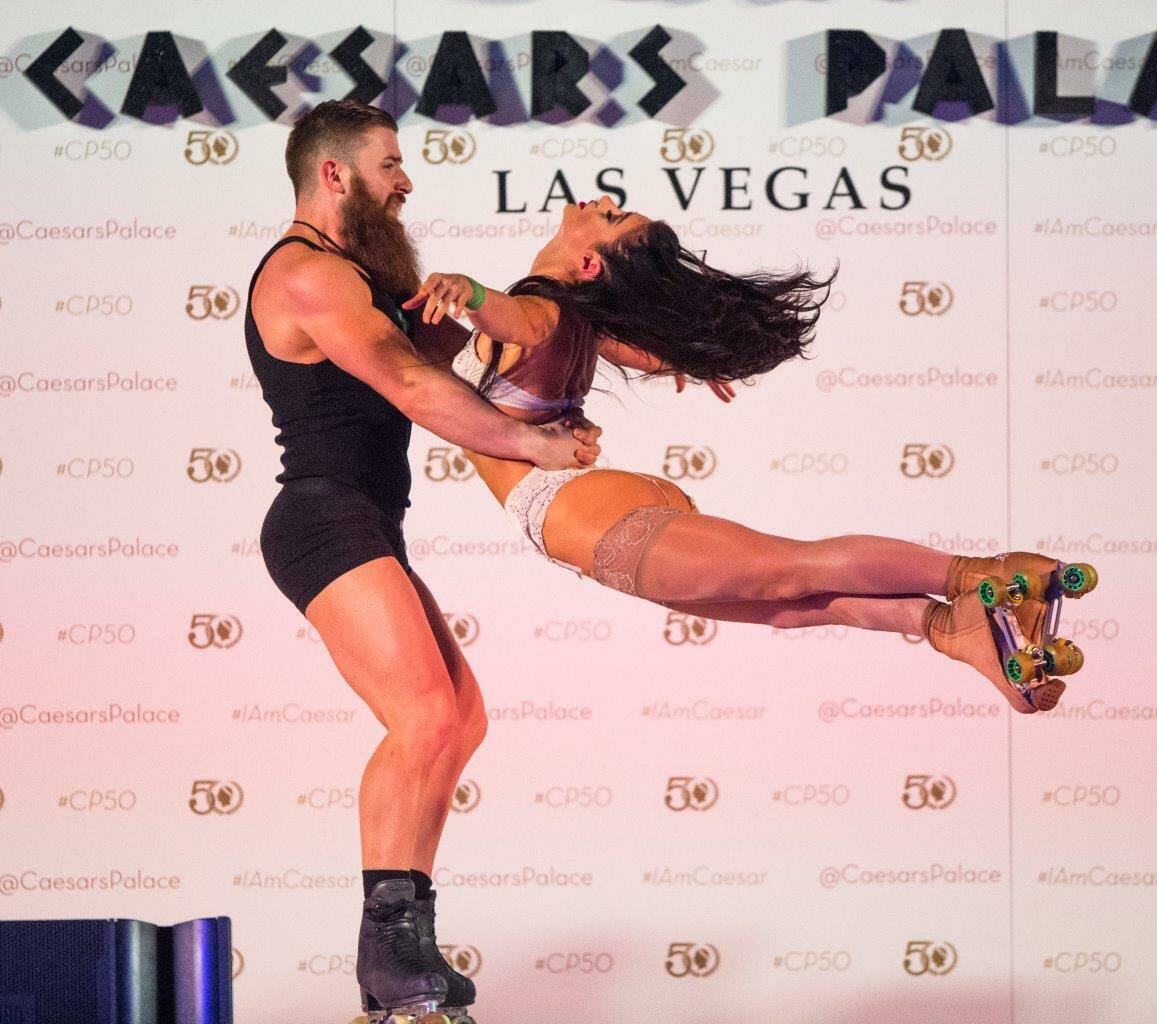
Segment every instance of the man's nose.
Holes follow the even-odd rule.
[[[402,178],[398,185],[399,191],[407,195],[411,193],[413,188],[412,181],[403,173]]]

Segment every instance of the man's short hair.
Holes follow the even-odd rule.
[[[297,119],[289,132],[285,153],[286,168],[293,185],[296,198],[308,197],[314,190],[317,164],[322,159],[332,157],[350,164],[361,144],[365,132],[372,127],[384,127],[396,132],[398,127],[394,117],[382,109],[352,99],[324,101]]]

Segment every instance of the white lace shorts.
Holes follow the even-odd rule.
[[[582,570],[568,563],[552,557],[547,553],[543,538],[543,526],[548,508],[560,488],[571,480],[593,471],[593,468],[547,471],[535,467],[510,491],[504,504],[505,510],[518,531],[529,540],[542,555],[555,564],[568,569],[582,576]]]
[[[635,570],[649,539],[656,531],[661,521],[682,511],[668,506],[666,495],[654,480],[642,474],[637,474],[655,486],[662,503],[636,509],[626,515],[609,529],[596,548],[592,577],[602,584],[633,594]],[[509,493],[503,506],[515,527],[548,560],[583,577],[582,569],[547,554],[543,537],[543,527],[548,509],[561,487],[570,481],[596,469],[592,468],[547,471],[534,467]],[[695,501],[683,492],[694,513],[698,511]],[[625,558],[631,564],[626,568],[617,564]]]

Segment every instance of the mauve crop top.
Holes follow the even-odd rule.
[[[563,312],[551,338],[541,344],[523,349],[517,362],[504,373],[493,374],[483,396],[494,402],[514,408],[560,414],[581,408],[593,382],[598,356],[598,340],[588,325],[575,315]],[[452,369],[459,378],[477,388],[484,375],[486,364],[477,354],[476,341],[480,332],[476,329],[453,361]]]

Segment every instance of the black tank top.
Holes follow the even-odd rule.
[[[244,330],[249,358],[278,432],[274,440],[282,447],[282,470],[275,479],[279,483],[319,476],[355,487],[371,496],[382,509],[400,517],[409,504],[411,478],[407,450],[413,424],[381,394],[328,359],[312,364],[295,363],[272,356],[264,346],[252,314],[252,292],[258,275],[274,252],[291,242],[304,244],[319,252],[330,251],[301,236],[282,237],[261,259],[249,283]],[[372,303],[409,336],[410,323],[391,295],[354,265],[371,289]]]

